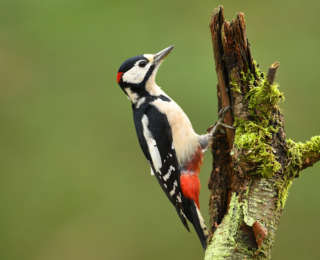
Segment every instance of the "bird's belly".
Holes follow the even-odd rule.
[[[172,128],[173,137],[173,144],[175,148],[177,157],[180,165],[182,165],[191,158],[199,145],[197,136],[194,132],[187,129],[182,126],[184,125],[177,125]]]
[[[198,136],[193,129],[190,120],[182,110],[178,112],[172,113],[168,113],[168,119],[171,126],[172,135],[173,139],[173,144],[176,151],[176,154],[180,165],[182,165],[191,158],[199,145]]]

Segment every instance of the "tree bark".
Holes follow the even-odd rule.
[[[208,247],[205,254],[205,260],[222,259],[270,259],[276,232],[285,202],[288,190],[294,178],[298,177],[300,171],[320,160],[320,136],[316,137],[305,143],[298,143],[286,138],[284,127],[284,120],[279,108],[279,104],[283,99],[283,95],[274,82],[279,63],[272,64],[267,74],[263,74],[252,57],[248,40],[246,34],[244,15],[240,12],[232,22],[225,21],[223,7],[219,7],[214,12],[210,23],[216,71],[218,78],[217,90],[218,102],[218,110],[227,106],[231,107],[224,119],[224,124],[233,125],[235,129],[222,128],[215,134],[212,148],[213,160],[213,167],[208,186],[211,193],[209,205],[211,234]]]

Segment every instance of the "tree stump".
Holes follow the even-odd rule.
[[[312,165],[320,159],[320,136],[313,137],[307,143],[298,143],[286,138],[284,127],[284,119],[279,108],[279,103],[283,101],[283,95],[274,81],[279,63],[272,64],[267,74],[261,72],[258,65],[252,58],[250,47],[246,34],[246,27],[243,13],[239,13],[233,21],[229,22],[224,19],[223,6],[214,10],[210,24],[216,70],[218,78],[217,90],[218,102],[218,110],[224,107],[231,106],[224,119],[224,123],[235,126],[235,130],[222,128],[215,135],[212,147],[213,161],[213,169],[209,180],[210,198],[209,207],[211,234],[208,247],[205,254],[205,260],[222,259],[270,259],[276,232],[289,189],[293,180],[299,176],[300,171]]]

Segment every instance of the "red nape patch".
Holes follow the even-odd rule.
[[[200,181],[197,174],[193,174],[187,173],[182,172],[180,178],[180,184],[182,192],[185,197],[190,199],[194,201],[199,209],[200,209],[199,201],[200,187]]]
[[[123,72],[118,72],[117,75],[117,83],[119,83],[121,79]]]

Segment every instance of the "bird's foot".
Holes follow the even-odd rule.
[[[228,107],[221,108],[219,112],[218,113],[218,118],[223,120],[227,111],[231,109],[231,107],[230,106],[226,106]]]
[[[220,110],[218,114],[218,121],[206,131],[212,136],[216,133],[221,126],[230,129],[236,129],[232,126],[228,125],[223,122],[227,111],[232,108],[229,106],[228,106],[221,109]]]

